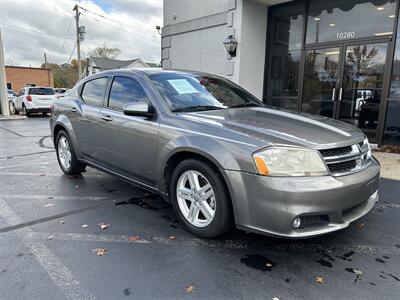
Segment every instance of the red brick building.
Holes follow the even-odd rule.
[[[38,68],[27,67],[11,66],[6,66],[6,78],[7,88],[11,89],[18,93],[20,89],[26,86],[32,85],[39,86],[49,86],[54,87],[54,78],[52,69]]]

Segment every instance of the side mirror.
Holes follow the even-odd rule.
[[[155,115],[153,107],[150,106],[147,102],[143,101],[139,101],[135,102],[132,102],[128,103],[123,106],[123,111],[125,115],[151,117]]]

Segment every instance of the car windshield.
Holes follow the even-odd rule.
[[[55,93],[54,89],[50,88],[30,88],[29,90],[29,94],[34,95],[55,95]]]
[[[149,76],[152,81],[164,99],[171,110],[176,112],[183,111],[208,110],[251,106],[263,106],[261,102],[243,89],[227,80],[216,76],[174,73],[168,73],[164,74],[155,74]]]

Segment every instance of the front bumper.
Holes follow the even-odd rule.
[[[269,177],[235,171],[224,170],[227,180],[233,204],[236,225],[239,229],[288,238],[302,238],[316,236],[345,228],[353,221],[368,213],[378,200],[378,190],[380,167],[374,159],[368,168],[357,173],[345,176],[335,177],[330,176],[312,177]],[[297,229],[292,228],[293,219],[301,216],[304,225]]]

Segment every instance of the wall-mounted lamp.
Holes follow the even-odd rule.
[[[161,36],[162,32],[161,34],[161,29],[160,25],[156,25],[156,30],[157,28],[158,34],[160,34]]]
[[[223,43],[224,46],[227,52],[230,56],[231,57],[235,57],[236,55],[236,50],[238,43],[234,37],[232,36],[234,35],[229,35],[225,40]]]

